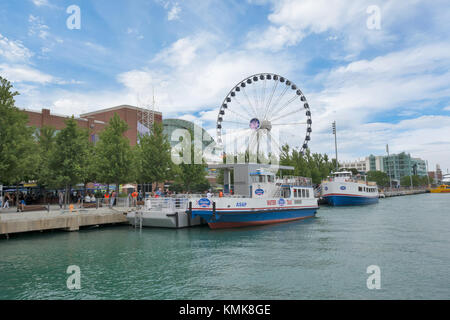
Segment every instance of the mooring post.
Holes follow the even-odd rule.
[[[188,204],[188,211],[187,215],[188,221],[188,226],[191,226],[191,222],[192,210],[192,204],[191,200]]]

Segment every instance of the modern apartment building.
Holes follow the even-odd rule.
[[[404,152],[397,154],[392,154],[388,156],[377,156],[371,155],[362,160],[344,162],[340,162],[340,168],[355,169],[362,173],[366,173],[369,171],[382,171],[388,174],[393,181],[400,181],[402,177],[411,175],[426,176],[427,174],[427,169],[426,162],[419,158],[414,158],[409,154]]]

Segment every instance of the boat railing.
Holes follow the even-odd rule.
[[[173,197],[160,197],[156,198],[146,198],[144,202],[144,206],[145,210],[155,211],[170,212],[181,210],[186,210],[189,202],[189,198]]]
[[[312,179],[307,177],[289,176],[285,176],[281,178],[277,177],[275,181],[277,185],[281,185],[302,186],[308,187],[312,186]]]
[[[370,181],[361,180],[361,179],[350,178],[339,180],[334,179],[336,178],[329,178],[322,181],[322,183],[337,181],[338,182],[352,182],[356,183],[365,184],[369,186],[375,186],[377,185],[376,182]]]

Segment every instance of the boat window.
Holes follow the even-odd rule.
[[[362,191],[362,187],[358,187],[358,190],[361,192]]]
[[[298,196],[298,190],[296,189],[294,189],[294,198],[297,198]]]
[[[283,188],[283,198],[288,198],[292,195],[291,194],[290,188]]]
[[[306,190],[306,198],[309,198],[309,190]]]
[[[302,189],[302,197],[305,198],[306,196],[306,194],[305,189]]]
[[[268,177],[268,182],[274,182],[274,176],[268,175],[270,176],[266,176]]]
[[[267,176],[261,175],[259,177],[259,182],[261,183],[265,182],[265,177]]]

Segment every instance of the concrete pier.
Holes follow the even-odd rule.
[[[77,231],[81,227],[87,226],[124,223],[128,223],[126,216],[128,209],[124,208],[116,209],[103,208],[105,209],[84,209],[72,212],[59,210],[57,211],[43,211],[16,213],[0,213],[0,235],[6,235],[16,233],[57,229],[72,231]]]
[[[396,190],[380,192],[382,193],[386,196],[384,197],[389,197],[402,196],[420,194],[425,193],[428,191],[425,189],[415,189],[411,190]]]

